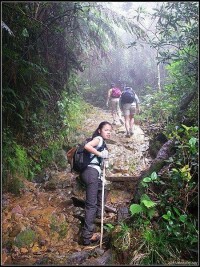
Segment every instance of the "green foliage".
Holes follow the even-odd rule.
[[[17,144],[16,142],[9,131],[7,131],[3,133],[2,159],[2,167],[3,165],[2,174],[2,180],[4,188],[4,190],[7,190],[15,194],[19,194],[20,190],[23,186],[22,180],[23,178],[28,179],[29,177],[30,160],[28,158],[26,151],[23,147],[23,146]]]
[[[54,161],[57,167],[62,170],[67,168],[68,162],[66,160],[66,156],[65,151],[60,149],[59,151],[59,149],[55,151],[54,156]]]
[[[8,192],[10,192],[15,195],[18,196],[21,194],[21,189],[25,188],[24,187],[24,184],[23,183],[19,178],[15,177],[11,179],[10,178],[9,184],[8,182],[7,188],[6,188]]]
[[[166,213],[162,215],[162,218],[167,222],[162,222],[163,227],[166,227],[167,233],[170,240],[173,240],[174,243],[186,250],[195,249],[198,243],[198,238],[197,221],[192,219],[191,216],[190,216],[185,213],[184,213],[174,206],[170,206]]]
[[[167,74],[163,84],[163,91],[159,98],[155,94],[155,101],[154,98],[154,93],[152,99],[148,98],[148,91],[149,84],[146,88],[144,101],[142,101],[142,109],[141,120],[147,120],[153,123],[157,122],[167,124],[173,121],[174,123],[187,121],[188,125],[197,124],[198,122],[198,24],[198,10],[199,6],[198,2],[193,2],[189,3],[185,2],[164,2],[158,4],[153,15],[151,17],[153,21],[157,20],[156,27],[156,33],[147,31],[144,25],[145,35],[138,36],[138,40],[149,43],[158,53],[157,60],[160,62],[165,63],[164,67]],[[137,9],[138,14],[134,17],[142,27],[145,13],[143,9],[139,8]],[[192,98],[187,102],[184,101],[192,92],[193,94]]]
[[[198,127],[194,126],[189,127],[182,125],[181,127],[177,127],[175,131],[171,134],[171,138],[175,138],[176,151],[175,156],[171,157],[169,161],[173,166],[170,171],[169,175],[171,179],[171,182],[168,187],[165,191],[165,195],[163,197],[171,198],[170,203],[175,204],[176,208],[184,211],[186,215],[189,214],[189,207],[197,204],[197,190],[198,162]]]
[[[140,204],[133,204],[129,207],[134,220],[134,228],[139,228],[140,232],[144,233],[139,237],[137,254],[144,253],[144,255],[139,262],[141,264],[164,264],[171,261],[177,261],[181,259],[176,255],[186,255],[188,261],[194,261],[196,256],[190,251],[197,251],[198,241],[197,215],[198,203],[198,179],[198,127],[194,126],[189,127],[185,125],[178,127],[168,136],[174,140],[176,148],[175,154],[167,161],[171,166],[163,173],[161,177],[154,172],[148,177],[143,178],[140,184],[139,190],[143,192],[140,200]],[[147,194],[156,197],[157,217],[145,216],[144,208],[148,210],[148,207],[155,207],[154,203],[149,202],[149,199],[142,197]],[[153,185],[159,187],[159,194],[155,194]],[[135,263],[136,255],[131,262]]]
[[[61,115],[57,115],[56,112],[50,114],[42,109],[38,109],[37,113],[35,112],[30,116],[31,124],[27,128],[27,132],[21,137],[26,139],[26,143],[23,139],[22,145],[18,145],[16,141],[12,143],[12,137],[5,131],[3,140],[4,170],[4,180],[5,182],[11,177],[18,175],[31,179],[45,168],[53,165],[53,167],[57,166],[57,168],[66,166],[66,159],[60,153],[63,145],[69,145],[70,141],[72,143],[78,141],[74,138],[78,138],[81,133],[80,122],[84,120],[84,115],[89,109],[88,105],[77,95],[71,96],[66,91],[63,95],[63,102],[58,100],[59,113]],[[58,161],[58,157],[63,159]]]
[[[177,127],[170,137],[175,139],[176,148],[176,152],[173,157],[170,158],[171,169],[168,174],[170,182],[163,192],[159,197],[161,202],[160,206],[163,213],[162,217],[164,220],[162,223],[162,227],[166,229],[169,238],[173,241],[174,245],[178,246],[181,250],[186,251],[190,254],[189,250],[196,249],[198,240],[197,221],[198,197],[197,193],[198,161],[198,127],[189,127],[182,125],[181,127]]]
[[[17,173],[20,175],[28,176],[28,161],[27,154],[24,148],[16,143],[9,134],[4,134],[3,139],[3,165],[5,166],[5,170],[9,170],[12,176],[13,176]]]
[[[37,240],[37,236],[35,232],[31,229],[27,229],[19,233],[16,237],[15,242],[14,242],[16,246],[20,248],[23,247],[28,247],[29,245],[33,243]]]
[[[153,172],[150,177],[146,177],[142,179],[141,184],[143,187],[148,187],[148,183],[154,182],[155,183],[159,183],[157,173],[155,172]]]
[[[177,180],[178,179],[185,181],[184,180],[188,182],[191,180],[191,177],[189,165],[186,165],[182,168],[178,169],[172,168],[172,174],[174,178],[175,176]]]
[[[141,195],[139,200],[140,202],[140,204],[131,204],[130,209],[132,216],[134,216],[136,215],[140,222],[143,222],[148,223],[149,219],[152,219],[156,213],[156,211],[155,207],[157,204],[156,202],[152,201],[148,195],[150,192],[151,194],[150,186],[153,184],[160,186],[158,185],[164,184],[158,177],[156,172],[154,172],[148,177],[144,177],[141,181],[139,185],[139,190]]]
[[[132,216],[136,214],[141,214],[145,217],[144,218],[146,217],[150,219],[153,217],[156,211],[154,207],[156,206],[156,203],[150,199],[148,195],[144,194],[143,194],[140,199],[140,204],[131,204],[130,209],[131,214]]]
[[[194,97],[188,102],[186,101],[190,94],[197,92],[198,85],[197,87],[196,77],[192,76],[190,72],[185,72],[185,63],[181,61],[178,61],[173,63],[167,67],[169,74],[167,83],[164,87],[162,92],[152,92],[142,97],[141,104],[141,114],[137,116],[140,121],[147,121],[150,123],[157,123],[171,127],[170,123],[171,124],[175,124],[179,123],[187,118],[187,120],[190,124],[194,123],[198,121],[198,98]],[[182,75],[184,71],[185,75]]]
[[[59,237],[59,239],[64,239],[67,233],[68,227],[67,222],[65,221],[59,222],[59,218],[55,215],[54,214],[51,218],[50,226],[50,230],[51,230],[53,234],[54,232],[58,233]]]
[[[145,227],[141,229],[142,233],[142,246],[140,246],[138,251],[137,252],[138,254],[143,253],[143,258],[142,256],[139,263],[142,264],[146,265],[159,264],[165,264],[168,262],[172,261],[172,262],[176,260],[177,258],[176,254],[178,253],[177,249],[174,249],[167,237],[165,230],[154,230],[148,227]]]
[[[174,138],[175,140],[175,144],[177,148],[177,151],[174,158],[170,159],[177,163],[174,165],[178,167],[178,171],[174,169],[172,169],[172,173],[176,176],[178,172],[182,181],[184,177],[187,181],[191,179],[191,175],[188,173],[192,171],[194,177],[198,172],[198,147],[199,143],[198,134],[198,128],[199,127],[195,126],[188,127],[184,125],[183,125],[179,127],[176,127],[176,130],[172,132],[169,136],[170,138]]]
[[[64,140],[65,143],[69,144],[70,142],[72,143],[78,141],[74,138],[78,138],[79,137],[77,136],[81,134],[81,126],[80,122],[84,122],[85,116],[89,110],[89,105],[85,102],[82,99],[82,98],[77,95],[76,95],[69,97],[68,93],[66,91],[64,94],[63,92],[63,97],[62,101],[59,101],[58,103],[60,115],[62,119],[63,123],[63,127],[62,132]]]
[[[55,159],[57,152],[62,146],[78,140],[72,140],[75,135],[81,133],[80,124],[89,108],[77,95],[82,93],[78,90],[77,71],[83,71],[82,60],[83,56],[93,54],[104,57],[106,52],[108,43],[112,42],[116,43],[117,39],[114,28],[117,23],[128,29],[128,26],[120,16],[116,18],[115,14],[98,3],[86,3],[64,2],[62,3],[40,3],[37,7],[31,3],[2,4],[3,33],[2,42],[3,87],[3,100],[2,104],[4,133],[9,127],[16,143],[21,148],[15,148],[17,155],[18,163],[9,153],[13,154],[12,149],[7,150],[7,154],[4,161],[4,177],[13,176],[15,171],[21,173],[25,176],[33,177]],[[28,155],[27,164],[28,166],[26,171],[25,154],[18,154],[24,149]],[[15,169],[17,164],[19,167],[19,171]],[[31,20],[34,13],[35,20]],[[7,148],[5,146],[4,154]]]
[[[107,93],[109,88],[105,83],[103,84],[99,84],[98,80],[92,82],[92,85],[81,85],[82,89],[82,93],[83,97],[87,103],[91,103],[90,104],[101,108],[105,107],[105,103],[107,98]]]
[[[104,229],[108,231],[106,232],[112,232],[112,231],[114,228],[115,227],[111,224],[106,224],[105,226],[104,224]]]
[[[198,92],[197,76],[196,75],[195,70],[191,70],[191,66],[188,66],[188,62],[192,61],[188,58],[186,58],[185,61],[181,60],[176,60],[178,61],[172,62],[168,67],[167,65],[168,75],[167,83],[165,89],[168,93],[171,99],[175,101],[176,105],[175,104],[170,117],[175,121],[183,121],[185,117],[189,121],[194,123],[198,123],[198,98],[194,96],[189,102],[185,101],[189,95],[195,92],[197,96]],[[185,51],[183,54],[188,55]],[[195,57],[193,54],[191,57]],[[181,106],[181,111],[179,110]]]
[[[130,236],[131,230],[128,226],[128,225],[122,222],[120,224],[116,226],[117,227],[113,230],[112,237],[112,244],[117,250],[121,251],[125,251],[129,249],[130,247],[131,241]]]
[[[141,108],[142,112],[140,116],[141,121],[146,120],[150,123],[159,123],[163,125],[169,124],[168,123],[169,118],[174,110],[175,103],[176,99],[175,98],[170,96],[168,92],[156,92],[145,96],[142,101]]]

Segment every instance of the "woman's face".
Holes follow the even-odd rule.
[[[106,139],[110,139],[112,130],[112,126],[110,124],[106,124],[101,128],[103,129],[99,130],[100,135],[106,140]]]

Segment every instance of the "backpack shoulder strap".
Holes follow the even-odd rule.
[[[107,146],[106,142],[103,140],[102,148],[104,149],[104,148],[108,149]]]

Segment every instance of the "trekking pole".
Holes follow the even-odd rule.
[[[104,211],[104,193],[105,177],[105,166],[106,168],[105,164],[105,160],[103,163],[103,172],[102,187],[102,200],[101,215],[101,229],[100,244],[100,249],[102,249],[103,232],[103,227]]]

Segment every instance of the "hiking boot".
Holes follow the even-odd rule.
[[[92,237],[90,239],[84,240],[83,241],[83,245],[86,246],[92,246],[97,245],[100,240],[101,234],[99,233],[94,233]]]
[[[127,132],[126,137],[130,137],[130,133],[128,133]]]
[[[130,135],[131,136],[134,134],[131,130]]]
[[[85,241],[81,244],[84,246],[96,246],[97,244],[98,243],[92,242],[89,240],[87,241]]]
[[[95,233],[94,233],[92,237],[91,236],[90,240],[92,243],[99,241],[101,236],[101,233],[97,232]]]

